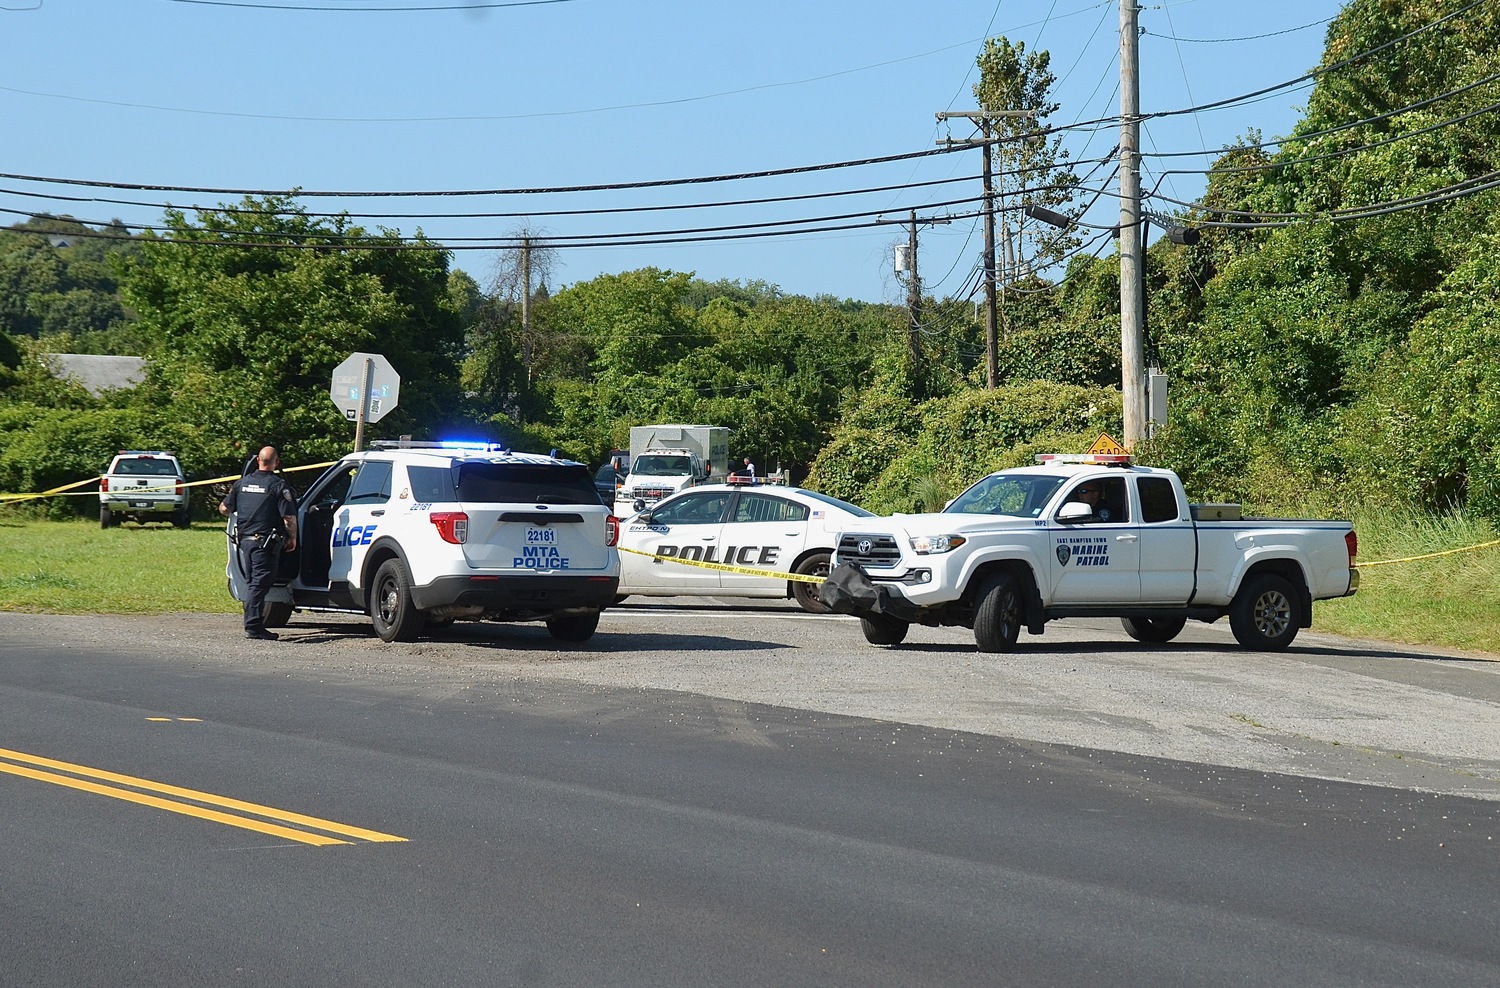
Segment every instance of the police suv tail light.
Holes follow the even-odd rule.
[[[618,544],[620,529],[620,519],[614,515],[610,515],[606,520],[606,545],[612,547]]]
[[[967,541],[964,537],[956,535],[914,536],[910,541],[912,549],[919,554],[939,554],[951,551],[961,546]]]
[[[107,477],[101,477],[100,482],[100,492],[108,492],[109,488],[109,482]]]
[[[467,533],[469,518],[465,512],[432,512],[429,517],[431,522],[435,525],[440,536],[445,542],[456,544],[464,544],[467,540]]]

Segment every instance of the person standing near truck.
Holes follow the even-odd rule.
[[[295,550],[297,542],[296,499],[287,483],[275,473],[280,464],[278,451],[270,445],[261,448],[256,461],[257,469],[234,482],[219,507],[220,515],[235,517],[236,547],[242,570],[247,574],[249,589],[244,605],[244,631],[246,639],[275,640],[279,637],[264,627],[263,610],[265,599],[274,581],[283,541],[287,550]]]

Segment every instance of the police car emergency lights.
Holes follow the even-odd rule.
[[[1050,453],[1035,455],[1035,462],[1039,464],[1073,464],[1128,467],[1133,465],[1133,456],[1129,454],[1099,454],[1095,453],[1075,454]]]

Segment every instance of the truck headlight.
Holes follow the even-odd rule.
[[[961,546],[967,541],[964,537],[956,535],[934,535],[930,536],[920,536],[911,538],[910,543],[913,550],[919,554],[939,554],[949,552]]]

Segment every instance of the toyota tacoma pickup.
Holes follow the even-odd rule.
[[[1237,504],[1191,505],[1179,477],[1170,470],[1133,465],[1129,456],[1042,455],[1036,465],[1000,471],[982,478],[939,512],[864,519],[840,532],[832,571],[817,595],[831,610],[859,616],[867,641],[880,645],[900,644],[912,624],[972,627],[980,652],[1009,652],[1023,629],[1040,636],[1049,620],[1070,617],[1119,617],[1131,638],[1156,644],[1174,639],[1190,619],[1211,622],[1227,616],[1235,638],[1244,648],[1283,650],[1311,620],[1313,601],[1353,595],[1358,586],[1356,534],[1348,521],[1243,519]]]

